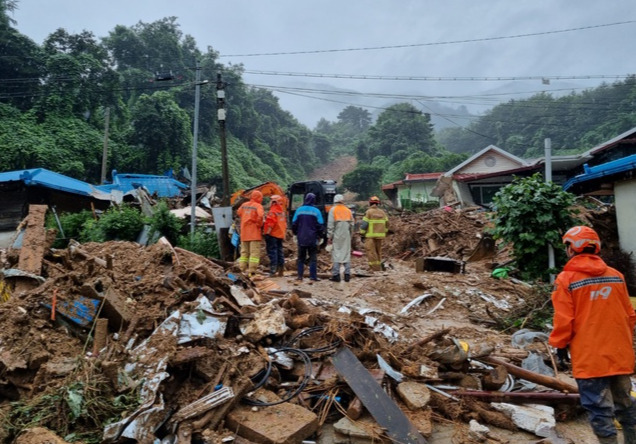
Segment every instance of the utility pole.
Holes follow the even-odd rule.
[[[225,97],[225,84],[222,80],[221,73],[218,73],[216,86],[217,92],[217,112],[220,130],[221,157],[222,163],[223,195],[222,206],[230,206],[229,177],[226,137],[226,126],[225,124],[226,120]]]
[[[552,166],[551,143],[551,139],[547,137],[544,141],[545,172],[545,182],[548,183],[552,182]],[[550,269],[554,269],[555,265],[555,255],[553,246],[550,243],[548,246],[548,265]],[[555,274],[550,274],[550,283],[554,283],[555,278]]]
[[[195,104],[193,130],[192,166],[191,179],[191,214],[190,229],[191,239],[194,238],[196,223],[196,198],[197,176],[197,159],[198,137],[199,111],[201,76],[201,68],[198,59],[196,63],[195,92]]]
[[[107,168],[108,144],[109,128],[110,112],[110,108],[106,107],[104,111],[104,117],[105,121],[104,123],[105,129],[104,129],[103,152],[101,173],[101,184],[104,184],[106,180]]]
[[[226,134],[225,84],[222,79],[221,73],[218,73],[216,85],[217,95],[217,114],[220,131],[220,138],[222,169],[223,191],[222,207],[217,209],[215,216],[215,225],[217,225],[217,233],[222,260],[228,261],[232,261],[230,243],[228,235],[232,220],[232,209],[230,205],[230,197],[229,174],[227,153]]]

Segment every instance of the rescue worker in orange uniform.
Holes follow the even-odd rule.
[[[287,229],[287,216],[282,206],[283,198],[279,195],[272,195],[270,198],[270,207],[264,222],[263,231],[265,237],[266,249],[270,262],[270,276],[278,275],[283,277],[284,267],[284,256],[283,243]]]
[[[614,416],[622,426],[625,444],[636,444],[636,400],[630,396],[631,386],[630,376],[634,371],[635,356],[633,346],[633,339],[636,315],[631,304],[623,275],[605,263],[598,255],[601,248],[601,242],[597,233],[591,228],[584,226],[575,226],[566,232],[563,239],[569,259],[563,270],[557,277],[552,295],[554,310],[553,330],[549,338],[549,344],[556,348],[560,360],[567,360],[567,346],[571,355],[572,373],[578,384],[581,403],[588,413],[590,422],[594,432],[602,444],[618,443]]]
[[[263,197],[261,191],[255,190],[250,195],[250,200],[242,204],[237,211],[240,221],[240,250],[239,267],[242,272],[248,271],[251,276],[255,274],[259,266],[262,240],[262,230],[264,215],[264,210],[261,204]]]
[[[369,207],[365,213],[361,224],[359,233],[365,238],[365,247],[369,268],[374,271],[382,271],[382,243],[388,230],[388,218],[385,212],[379,207],[380,199],[376,196],[372,196],[369,201]]]

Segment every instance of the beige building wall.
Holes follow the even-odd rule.
[[[511,159],[496,152],[491,151],[478,158],[471,162],[460,170],[455,173],[460,174],[483,173],[481,174],[491,173],[518,168],[522,165]]]
[[[619,240],[621,249],[628,253],[632,252],[636,258],[636,179],[619,182],[614,183],[615,203]]]

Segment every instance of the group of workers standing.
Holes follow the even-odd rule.
[[[303,280],[306,264],[309,269],[309,280],[318,281],[317,270],[317,256],[319,247],[326,234],[327,242],[330,246],[333,265],[329,281],[341,282],[341,269],[344,269],[344,281],[349,283],[351,276],[351,261],[352,239],[355,228],[355,219],[353,213],[344,203],[344,197],[341,193],[334,196],[334,204],[328,214],[326,224],[320,211],[315,205],[316,197],[314,193],[306,193],[303,204],[294,213],[291,229],[297,241],[298,250],[297,269],[297,280]],[[240,220],[240,250],[239,269],[254,276],[260,263],[261,245],[264,238],[270,265],[270,276],[283,276],[284,266],[283,242],[287,231],[287,214],[282,206],[283,198],[277,194],[270,197],[270,207],[266,215],[262,205],[263,196],[260,191],[256,190],[250,194],[250,200],[239,207],[237,214]],[[382,242],[388,230],[388,217],[380,207],[380,199],[374,195],[369,201],[369,207],[362,220],[359,230],[360,236],[364,238],[369,267],[373,271],[382,271]]]

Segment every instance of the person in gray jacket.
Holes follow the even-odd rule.
[[[354,224],[354,218],[351,210],[344,205],[344,197],[341,193],[334,196],[334,205],[330,210],[328,215],[327,232],[328,245],[332,248],[331,254],[333,263],[331,281],[337,282],[341,281],[340,270],[344,266],[344,279],[346,283],[350,281],[351,241]]]

